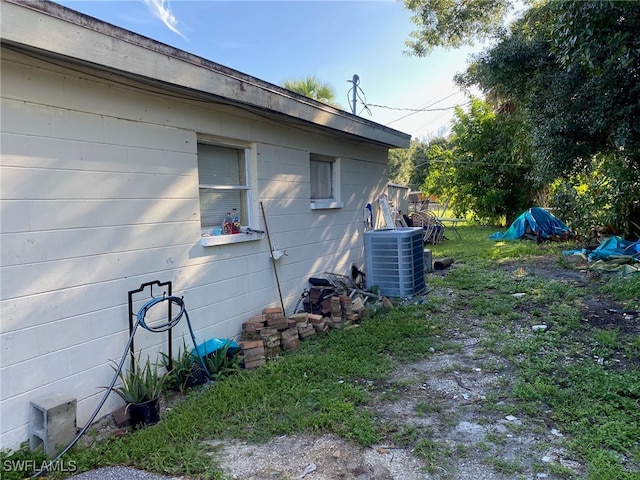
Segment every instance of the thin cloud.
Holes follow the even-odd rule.
[[[184,38],[186,38],[177,28],[178,21],[171,11],[168,0],[143,0],[153,15],[159,18],[170,30]]]

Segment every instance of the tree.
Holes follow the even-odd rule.
[[[603,136],[603,143],[598,152],[604,149],[615,151],[621,148],[627,151],[632,150],[638,160],[640,149],[640,23],[640,4],[636,2],[609,1],[591,2],[563,2],[551,2],[548,7],[554,20],[550,34],[550,50],[557,58],[561,68],[582,75],[586,81],[580,88],[588,102],[589,124],[591,130],[601,132]]]
[[[593,171],[600,162],[594,162],[594,157],[606,158],[607,168],[597,170],[610,174],[613,181],[606,183],[619,194],[609,196],[616,204],[612,211],[618,212],[617,224],[629,234],[634,228],[640,231],[640,181],[637,176],[640,160],[640,38],[640,5],[636,2],[588,2],[554,1],[533,6],[495,45],[476,58],[465,74],[457,78],[464,85],[477,85],[488,94],[518,108],[523,123],[527,128],[535,175],[539,180],[551,182],[557,178],[574,179]]]
[[[522,211],[531,206],[532,199],[539,185],[531,179],[532,168],[526,142],[526,134],[517,112],[507,111],[496,113],[488,102],[473,97],[468,112],[457,107],[452,129],[453,135],[452,175],[450,181],[450,189],[454,193],[456,210],[460,213],[472,213],[477,219],[494,223],[505,221],[509,223]]]
[[[413,191],[419,189],[428,173],[429,167],[429,162],[428,151],[429,145],[413,138],[410,143],[409,149],[392,149],[389,153],[389,180],[393,183],[409,186]]]
[[[330,84],[321,82],[315,76],[311,75],[301,79],[286,80],[282,82],[282,87],[295,92],[299,94],[316,100],[337,108],[341,108],[339,104],[336,101],[336,95],[334,89]]]
[[[497,36],[503,29],[504,20],[512,5],[512,0],[404,0],[405,7],[415,13],[412,20],[418,29],[410,34],[410,38],[406,43],[412,54],[419,56],[426,56],[434,47],[459,47],[465,45],[472,45],[475,40],[480,40]]]

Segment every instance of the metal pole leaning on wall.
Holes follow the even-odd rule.
[[[263,218],[265,225],[265,231],[267,236],[270,254],[272,262],[275,278],[282,310],[283,315],[286,315],[278,275],[276,261],[273,254],[273,249],[268,226],[267,220],[262,201],[260,201],[260,206]]]

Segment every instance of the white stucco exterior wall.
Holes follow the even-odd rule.
[[[277,266],[286,308],[292,309],[310,278],[326,270],[347,274],[352,263],[363,265],[363,207],[386,189],[387,148],[360,141],[351,142],[290,124],[276,122],[237,108],[154,92],[147,86],[109,74],[74,68],[2,48],[1,89],[0,242],[1,259],[0,348],[0,448],[14,448],[27,438],[29,400],[46,394],[66,393],[78,398],[78,425],[82,427],[104,393],[99,387],[108,384],[113,374],[109,361],[119,359],[128,338],[127,292],[153,280],[172,281],[174,295],[183,296],[198,339],[236,336],[243,321],[267,307],[280,305],[266,240],[204,248],[200,242],[197,160],[198,135],[211,135],[250,144],[254,164],[254,201],[263,201],[273,244],[287,252]],[[310,207],[309,152],[340,157],[342,209],[312,211]],[[136,348],[153,354],[164,347],[166,336],[142,331],[136,337]],[[174,332],[174,352],[181,345],[186,326],[183,321]],[[113,394],[104,409],[105,413],[121,405]],[[254,204],[253,228],[265,228]]]

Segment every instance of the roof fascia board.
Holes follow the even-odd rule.
[[[361,118],[197,56],[109,24],[54,3],[31,0],[1,0],[1,36],[3,41],[104,68],[216,97],[227,99],[232,103],[291,117],[319,127],[353,135],[362,140],[392,148],[408,148],[411,136],[407,134]]]

